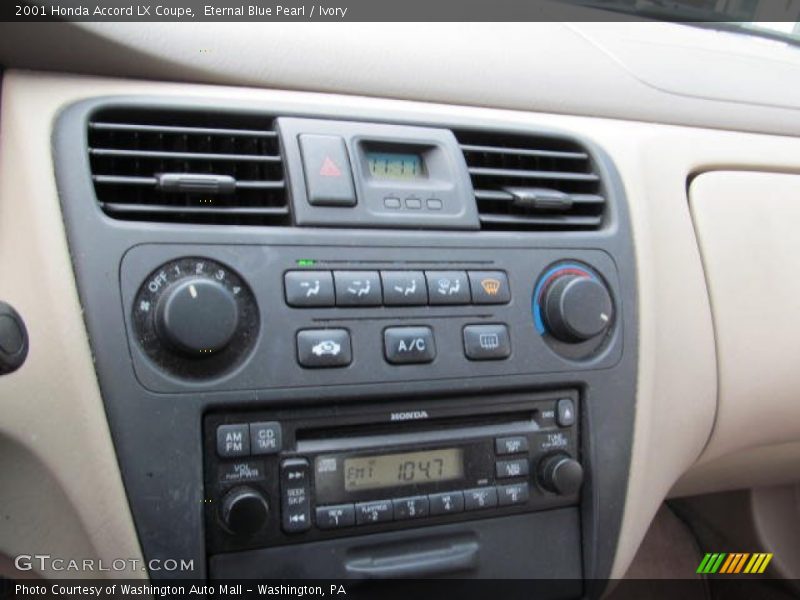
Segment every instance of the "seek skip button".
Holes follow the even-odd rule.
[[[395,327],[384,330],[385,357],[388,362],[394,364],[428,363],[433,361],[436,355],[436,351],[433,333],[430,327]]]
[[[280,423],[276,422],[264,422],[260,423],[250,423],[250,442],[251,454],[255,455],[279,453],[282,448],[282,432]]]

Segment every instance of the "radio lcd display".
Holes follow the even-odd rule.
[[[463,477],[463,450],[459,448],[446,448],[433,450],[385,455],[353,457],[344,459],[344,488],[346,492],[392,487],[457,479]]]

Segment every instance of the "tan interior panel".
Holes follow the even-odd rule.
[[[800,176],[787,174],[719,171],[696,176],[690,187],[691,207],[706,273],[716,336],[719,379],[719,406],[713,433],[697,467],[676,487],[676,493],[692,493],[749,486],[755,484],[796,479],[800,450],[800,405],[797,389],[800,384],[800,357],[798,303],[800,296],[800,280],[794,275],[800,267]]]
[[[0,297],[16,308],[26,323],[30,341],[28,358],[21,369],[0,379],[0,401],[3,417],[0,421],[0,452],[4,480],[0,488],[0,553],[10,558],[20,554],[48,554],[65,558],[105,560],[142,558],[129,511],[95,373],[66,242],[54,178],[50,149],[51,124],[59,104],[45,87],[28,94],[30,87],[7,76],[3,86],[0,149]],[[143,577],[143,571],[98,571],[98,576]],[[43,573],[52,576],[81,576],[80,570]]]

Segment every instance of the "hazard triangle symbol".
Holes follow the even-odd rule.
[[[330,157],[326,156],[324,160],[321,168],[319,174],[326,177],[337,177],[341,176],[341,171],[339,168]]]

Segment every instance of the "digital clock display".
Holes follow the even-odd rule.
[[[456,448],[449,448],[416,452],[347,458],[344,462],[344,487],[347,492],[451,480],[463,477],[463,450]]]
[[[425,177],[424,163],[421,155],[410,153],[376,152],[371,151],[366,153],[366,158],[371,176],[377,179],[412,180],[420,179]]]

